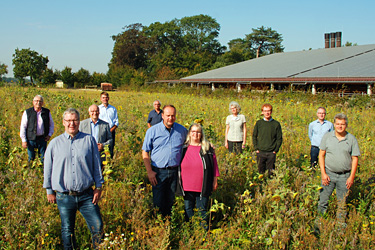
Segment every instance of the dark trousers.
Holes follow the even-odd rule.
[[[194,210],[196,207],[197,213],[198,211],[200,217],[203,219],[202,224],[202,225],[207,231],[208,227],[208,212],[207,212],[209,197],[201,196],[203,197],[201,197],[199,192],[197,192],[185,191],[184,201],[185,209],[185,221],[189,221],[190,219],[194,214]]]
[[[152,168],[154,172],[156,172],[157,185],[152,187],[153,195],[153,202],[155,207],[159,208],[160,213],[164,216],[171,215],[171,211],[175,200],[175,195],[177,184],[178,167],[170,168],[158,168],[153,166]]]
[[[232,152],[238,154],[242,153],[242,143],[244,142],[240,141],[242,142],[234,142],[228,141],[228,148],[229,152]]]
[[[311,146],[310,157],[311,157],[310,164],[311,162],[311,167],[316,167],[314,166],[318,165],[318,158],[320,150],[319,147],[313,146]]]
[[[276,154],[275,154],[272,152],[265,152],[259,151],[261,152],[257,153],[257,159],[258,169],[259,173],[264,174],[266,170],[268,170],[270,175],[271,174],[272,174],[275,167]]]
[[[47,143],[44,136],[37,136],[35,140],[27,140],[27,144],[28,160],[29,162],[34,160],[36,156],[35,149],[38,149],[38,154],[40,158],[42,163],[44,162],[44,155],[46,150],[47,144]]]

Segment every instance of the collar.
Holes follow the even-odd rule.
[[[273,120],[272,116],[269,120],[265,120],[267,119],[263,118],[264,121],[269,122],[273,121]]]

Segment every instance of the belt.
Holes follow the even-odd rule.
[[[60,192],[60,193],[72,196],[79,196],[84,194],[88,192],[91,188],[89,188],[81,192],[76,191]]]
[[[346,174],[351,172],[351,170],[345,170],[347,171],[337,172],[332,172],[339,175],[341,175]]]
[[[159,168],[155,166],[151,166],[158,169],[164,169],[168,170],[177,168],[179,166],[170,166],[162,168]]]
[[[312,145],[311,147],[316,148],[320,148],[317,146]]]

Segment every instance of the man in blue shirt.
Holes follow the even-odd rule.
[[[98,204],[101,194],[101,189],[104,182],[101,170],[100,158],[97,144],[95,140],[91,135],[79,132],[79,128],[80,120],[78,111],[74,109],[69,109],[64,112],[63,119],[63,124],[65,128],[65,133],[53,139],[48,146],[45,154],[44,171],[44,181],[43,186],[47,191],[47,198],[50,203],[57,203],[58,208],[60,213],[61,223],[62,238],[65,249],[77,249],[74,231],[76,213],[78,209],[85,219],[92,234],[92,240],[94,248],[98,246],[102,237],[103,224]],[[95,190],[91,189],[95,185]]]
[[[326,109],[323,107],[319,107],[317,111],[317,115],[318,119],[310,123],[309,126],[308,135],[311,142],[311,149],[310,153],[311,159],[311,167],[315,167],[318,163],[319,147],[322,139],[324,135],[328,132],[333,131],[333,124],[325,119],[326,113]]]
[[[153,104],[154,108],[154,110],[150,111],[147,122],[148,128],[149,128],[154,125],[162,121],[162,114],[163,110],[159,107],[161,107],[161,104],[159,100],[155,100]]]
[[[142,149],[142,155],[147,172],[149,180],[153,187],[153,201],[155,206],[159,208],[159,210],[163,216],[171,215],[171,210],[174,202],[177,180],[178,165],[180,164],[181,158],[182,147],[185,141],[188,132],[186,128],[175,122],[176,118],[176,108],[171,105],[164,106],[162,115],[163,121],[153,126],[147,130]]]
[[[100,99],[102,103],[99,107],[100,111],[99,118],[100,119],[108,123],[110,128],[110,132],[112,133],[112,143],[110,146],[111,157],[113,157],[113,149],[115,145],[115,132],[117,128],[119,125],[117,109],[113,106],[109,104],[109,94],[106,92],[102,92],[100,96]]]

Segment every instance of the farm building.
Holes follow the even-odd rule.
[[[321,91],[336,91],[346,93],[365,93],[371,95],[374,82],[375,82],[375,44],[345,47],[341,47],[341,32],[325,34],[325,49],[291,52],[277,53],[246,61],[186,77],[172,82],[177,83],[184,83],[191,84],[191,86],[207,84],[213,89],[221,86],[235,88],[239,90],[243,88],[281,90],[293,88],[294,89],[310,91],[314,94]]]
[[[113,89],[113,88],[111,83],[101,83],[101,90],[106,91],[112,91]]]
[[[56,87],[59,88],[63,88],[64,86],[64,84],[62,80],[56,80]]]

